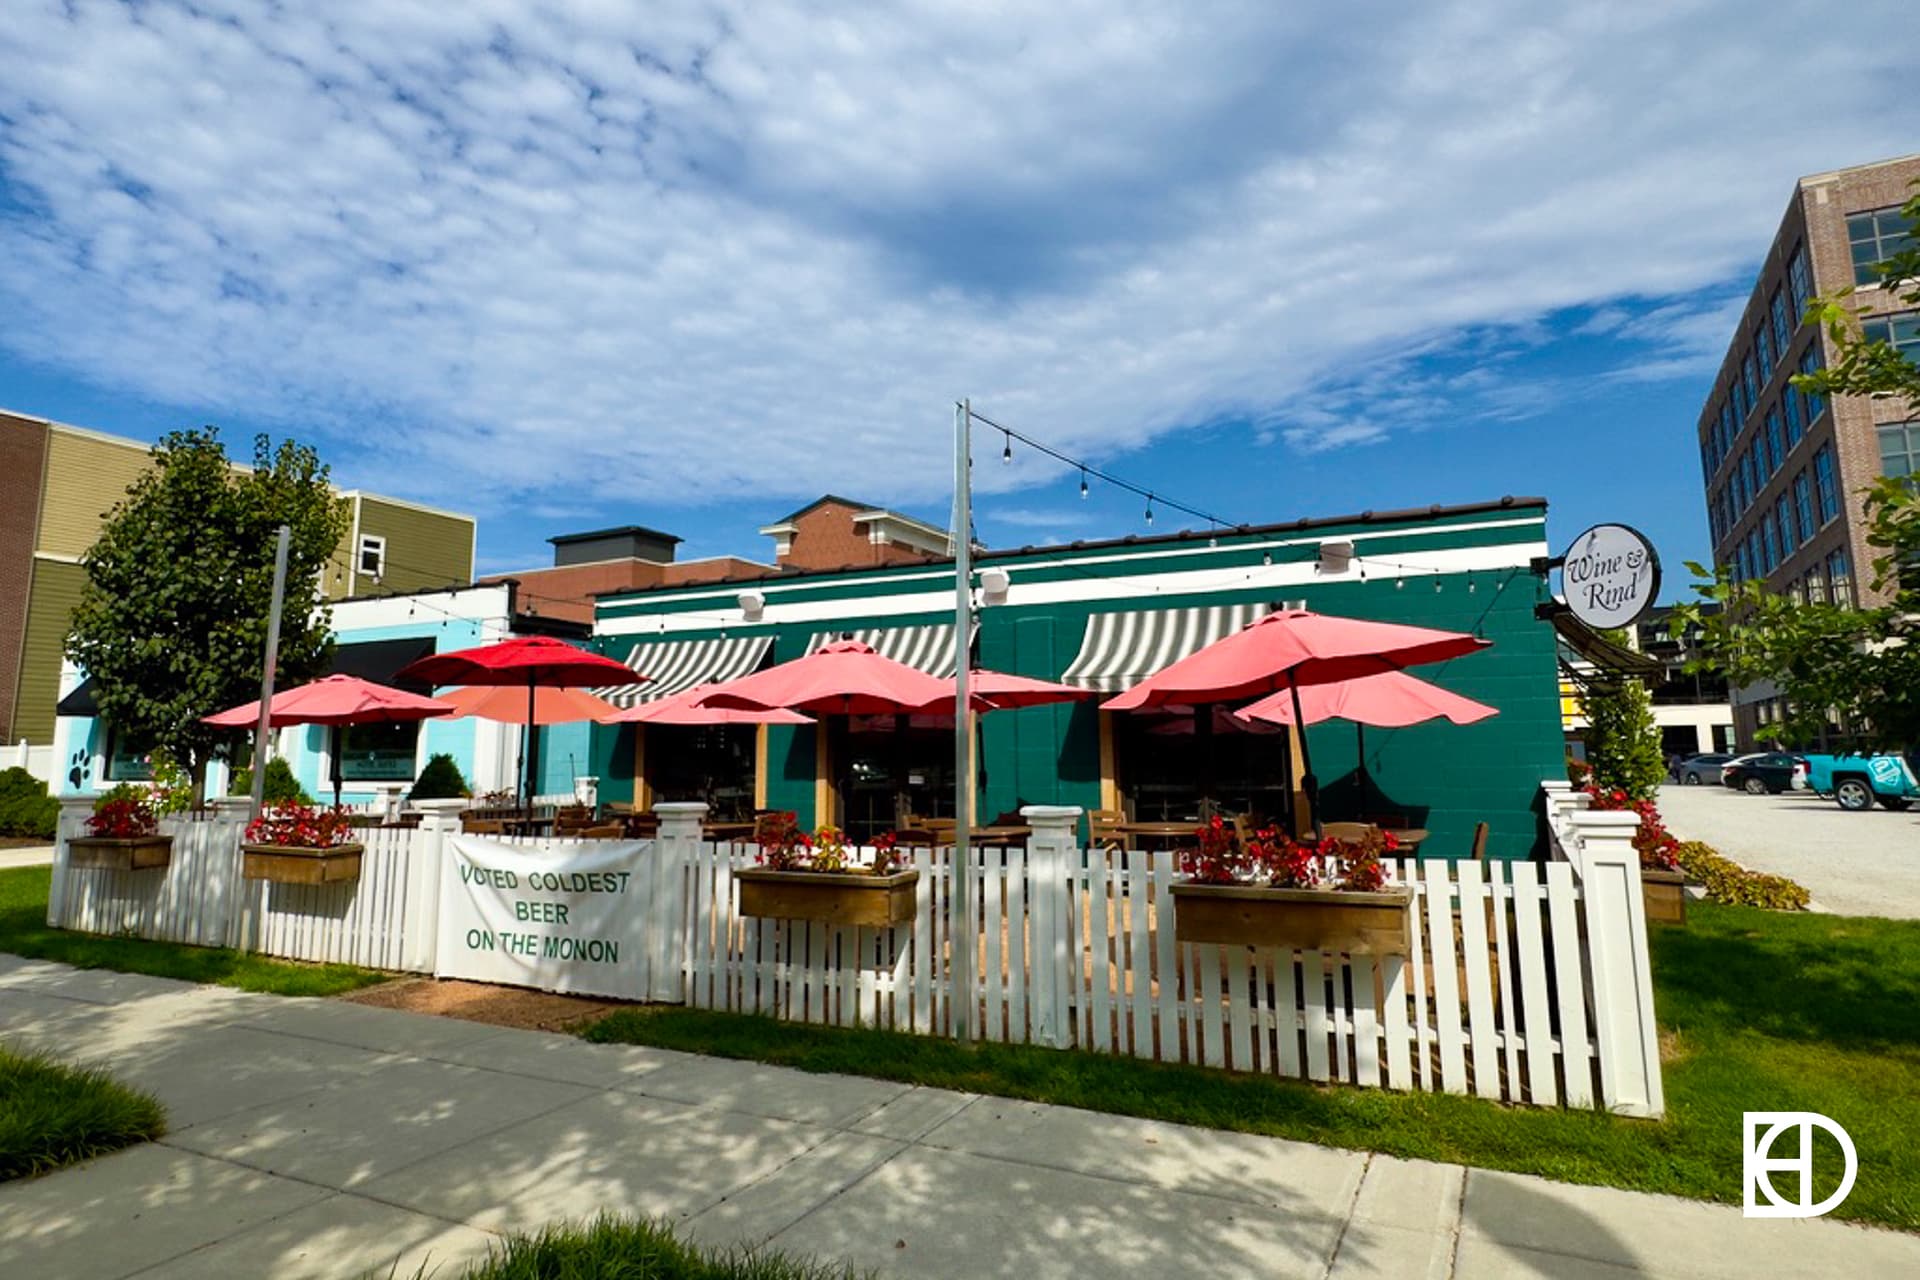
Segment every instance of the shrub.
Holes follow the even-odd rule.
[[[1589,725],[1585,736],[1592,783],[1605,790],[1623,789],[1634,801],[1652,797],[1666,776],[1666,765],[1648,691],[1638,679],[1626,678],[1615,684],[1599,684],[1582,694]]]
[[[266,769],[263,804],[292,803],[312,806],[315,802],[313,797],[304,791],[284,757],[271,758]],[[252,773],[250,768],[234,769],[229,788],[230,795],[251,795]]]
[[[54,836],[59,812],[59,802],[48,794],[46,786],[26,769],[15,766],[0,772],[0,835],[51,840]]]
[[[1678,844],[1674,851],[1676,860],[1689,879],[1702,884],[1710,901],[1778,910],[1806,910],[1811,896],[1804,887],[1786,877],[1747,870],[1701,841],[1686,841]]]
[[[470,795],[470,790],[458,765],[450,754],[436,753],[431,756],[408,795],[409,800],[447,799],[464,798]]]

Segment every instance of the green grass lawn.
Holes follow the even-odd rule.
[[[0,951],[79,966],[154,975],[281,995],[323,996],[341,993],[387,980],[392,975],[346,965],[318,965],[270,958],[223,948],[211,948],[56,930],[46,924],[51,867],[30,867],[0,870]]]
[[[846,1268],[791,1259],[776,1252],[702,1249],[682,1242],[666,1227],[630,1219],[603,1217],[587,1224],[554,1227],[533,1236],[513,1236],[487,1259],[468,1268],[462,1280],[678,1280],[849,1280],[857,1274]]]
[[[119,1084],[101,1070],[68,1066],[36,1054],[19,1053],[0,1045],[0,1182],[39,1174],[159,1136],[165,1131],[165,1115],[160,1103],[149,1094]]]
[[[1652,941],[1658,1013],[1670,1055],[1664,1074],[1668,1113],[1659,1123],[1547,1108],[1509,1107],[1454,1096],[1319,1086],[1083,1052],[988,1044],[970,1046],[908,1034],[806,1027],[763,1018],[670,1008],[619,1010],[583,1031],[590,1040],[643,1044],[997,1095],[1605,1185],[1737,1203],[1740,1199],[1743,1111],[1821,1111],[1848,1129],[1859,1152],[1859,1181],[1835,1216],[1920,1231],[1920,946],[1920,924],[1693,904],[1687,929],[1656,928]]]

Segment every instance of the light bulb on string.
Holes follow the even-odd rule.
[[[1395,589],[1404,589],[1405,584],[1403,576],[1397,571],[1394,581]]]
[[[1147,495],[1147,502],[1145,510],[1145,522],[1150,526],[1153,522],[1152,494]]]
[[[1436,570],[1434,576],[1433,588],[1436,594],[1442,592],[1442,582],[1440,572]]]
[[[1079,487],[1079,494],[1082,500],[1088,499],[1089,489],[1086,470],[1082,466]]]
[[[1466,589],[1469,594],[1477,593],[1477,584],[1471,572],[1468,573],[1466,585]]]
[[[1262,564],[1267,567],[1271,567],[1273,563],[1272,555],[1270,551],[1264,551],[1262,557]]]
[[[1010,433],[1003,433],[1004,441],[1002,458],[1003,464],[1011,464],[1012,460],[1011,443],[1011,438]]]

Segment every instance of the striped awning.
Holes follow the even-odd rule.
[[[627,666],[651,678],[648,683],[593,690],[622,709],[668,697],[704,683],[733,679],[756,671],[773,642],[769,634],[739,637],[650,642],[635,645],[625,659]]]
[[[1267,603],[1241,604],[1100,613],[1090,616],[1079,653],[1061,677],[1063,682],[1106,692],[1121,692],[1167,666],[1228,636],[1271,611]]]
[[[828,643],[848,639],[865,643],[881,655],[938,678],[951,678],[954,673],[954,628],[952,624],[930,624],[925,625],[857,630],[839,630],[813,634],[807,650],[810,654]]]

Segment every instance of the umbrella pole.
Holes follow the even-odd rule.
[[[1323,833],[1318,792],[1318,782],[1314,774],[1297,681],[1293,672],[1289,670],[1288,679],[1294,714],[1294,722],[1300,743],[1303,769],[1302,788],[1309,806],[1314,838],[1317,843],[1322,837]]]
[[[1359,813],[1355,816],[1364,822],[1369,807],[1370,781],[1365,756],[1364,724],[1356,720],[1357,767],[1360,799]]]
[[[530,673],[528,677],[528,700],[526,725],[522,743],[523,803],[525,816],[530,820],[532,816],[533,739],[535,728],[535,691],[534,676]]]
[[[343,727],[336,725],[332,727],[331,774],[334,796],[334,808],[338,809],[341,805],[342,785],[343,774],[341,756],[343,748],[344,736]]]

